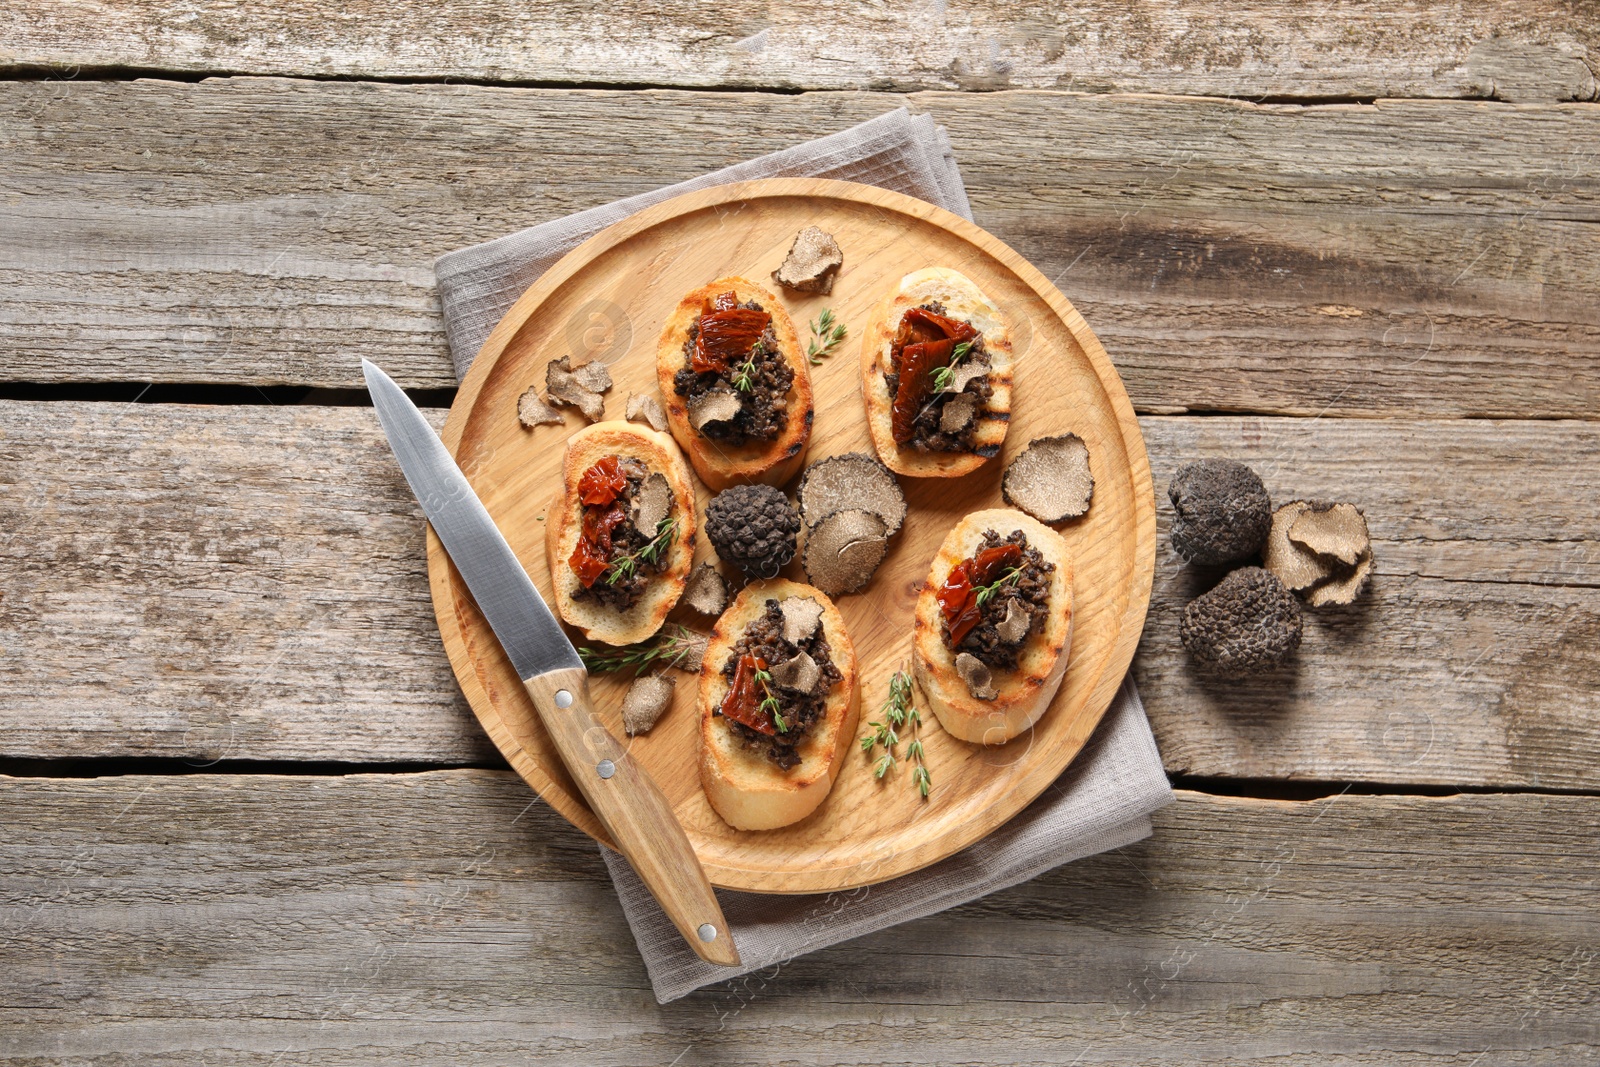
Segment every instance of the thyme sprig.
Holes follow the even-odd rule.
[[[949,363],[935,372],[932,379],[933,391],[937,393],[944,391],[953,379],[956,367],[967,357],[973,347],[974,341],[963,341],[953,347]]]
[[[653,564],[659,561],[676,532],[679,520],[675,517],[660,520],[654,538],[644,546],[636,551],[616,558],[609,563],[604,579],[607,585],[614,585],[619,581],[632,576],[640,563]]]
[[[772,677],[768,671],[758,668],[755,672],[754,677],[761,686],[766,695],[760,703],[760,708],[771,716],[775,727],[780,734],[786,734],[788,730],[787,724],[781,714],[781,704],[771,688]]]
[[[584,646],[577,649],[579,656],[587,670],[594,674],[632,669],[636,672],[654,664],[666,667],[677,667],[701,646],[701,637],[680,624],[670,626],[652,641],[614,648],[597,649]]]
[[[809,344],[807,355],[811,364],[818,365],[828,356],[846,339],[847,329],[844,323],[836,321],[833,309],[824,309],[816,320],[810,321],[809,326],[813,336]]]
[[[756,358],[766,352],[762,343],[758,339],[751,349],[749,358],[737,368],[733,377],[733,384],[737,390],[748,393],[753,391],[754,377],[756,370]]]
[[[931,776],[926,766],[923,744],[920,738],[921,717],[915,706],[911,677],[902,669],[891,677],[888,696],[877,712],[882,718],[868,721],[869,731],[860,738],[861,750],[869,757],[878,746],[884,750],[873,764],[874,778],[883,779],[899,760],[895,751],[902,730],[907,731],[910,739],[904,757],[913,762],[912,783],[923,798],[928,797],[931,789]]]
[[[1010,567],[998,580],[978,588],[976,602],[978,607],[985,607],[994,596],[1007,584],[1015,584],[1020,578],[1023,569],[1019,566]]]

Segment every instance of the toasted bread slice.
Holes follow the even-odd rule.
[[[897,473],[915,477],[956,477],[969,473],[1000,452],[1009,424],[1012,398],[1013,354],[1010,331],[997,307],[971,280],[953,269],[933,267],[908,273],[877,305],[863,333],[861,372],[869,429],[877,453],[886,466]],[[893,437],[892,402],[884,376],[893,372],[891,346],[905,311],[935,300],[944,306],[948,317],[969,323],[981,333],[991,365],[988,377],[993,392],[977,411],[973,452],[922,451],[898,444]]]
[[[859,688],[855,653],[838,609],[826,595],[811,585],[780,579],[752,582],[738,596],[716,623],[701,668],[697,704],[701,722],[701,780],[713,808],[735,829],[762,830],[789,825],[811,814],[827,796],[852,744],[859,712]],[[759,617],[769,599],[781,601],[791,596],[810,597],[823,607],[820,622],[833,662],[843,677],[828,694],[825,712],[809,729],[798,750],[802,763],[788,770],[779,767],[762,752],[745,747],[724,718],[715,714],[730,686],[722,670],[733,648],[750,623]]]
[[[778,297],[763,287],[742,277],[725,277],[688,292],[669,316],[658,343],[656,366],[659,386],[671,432],[701,479],[715,493],[737,484],[764,483],[778,486],[788,481],[802,466],[814,415],[812,385],[806,358],[791,319]],[[688,363],[684,348],[691,327],[710,298],[732,290],[741,302],[756,300],[772,317],[772,329],[778,341],[781,355],[795,373],[787,399],[787,425],[775,440],[733,447],[706,437],[691,424],[687,404],[674,385],[675,374]]]
[[[546,520],[546,547],[558,615],[592,639],[619,646],[644,640],[657,632],[684,590],[694,554],[696,530],[695,492],[689,470],[671,437],[640,425],[619,420],[591,424],[568,438],[564,460],[562,486],[548,509]],[[641,599],[625,612],[592,599],[576,600],[573,594],[582,584],[568,562],[581,534],[583,508],[576,489],[588,467],[609,456],[634,458],[664,476],[674,499],[669,514],[679,520],[666,557],[668,566],[653,576]]]
[[[935,558],[917,602],[914,625],[914,673],[920,689],[946,731],[961,740],[986,744],[1003,744],[1035,723],[1045,712],[1061,684],[1068,659],[1073,614],[1071,565],[1062,536],[1029,516],[1011,509],[991,509],[971,514],[951,530]],[[955,667],[955,656],[943,638],[943,617],[936,595],[955,566],[972,556],[988,529],[1004,536],[1021,529],[1030,543],[1053,566],[1048,617],[1029,634],[1016,669],[993,672],[994,699],[975,698]]]

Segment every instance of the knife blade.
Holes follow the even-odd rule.
[[[734,967],[740,960],[716,897],[684,831],[658,786],[596,718],[587,695],[587,670],[560,625],[446,447],[398,385],[376,365],[363,358],[363,371],[378,418],[414,495],[518,673],[558,754],[603,825],[695,953],[710,962]]]

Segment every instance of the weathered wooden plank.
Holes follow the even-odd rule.
[[[1591,12],[1549,0],[1341,5],[1324,2],[1288,9],[1268,3],[1188,5],[1162,0],[1131,6],[1104,1],[1065,7],[1024,0],[950,8],[944,3],[895,7],[834,2],[790,8],[750,2],[588,5],[570,2],[490,8],[469,3],[399,3],[346,15],[307,0],[216,5],[129,0],[86,6],[54,0],[10,5],[0,17],[0,70],[104,68],[354,77],[448,78],[521,82],[695,87],[959,89],[1060,88],[1257,97],[1494,96],[1500,99],[1590,99],[1596,86],[1585,57],[1600,49],[1600,30]]]
[[[8,402],[0,410],[0,754],[30,757],[158,755],[201,761],[231,758],[451,762],[494,758],[458,693],[441,649],[425,583],[421,522],[368,409],[205,407]],[[1275,496],[1349,499],[1366,507],[1378,549],[1372,594],[1357,607],[1312,615],[1297,670],[1245,685],[1221,686],[1194,676],[1176,642],[1176,617],[1197,579],[1174,558],[1164,539],[1169,506],[1159,497],[1162,535],[1152,611],[1135,669],[1170,770],[1196,774],[1595,789],[1600,730],[1600,430],[1593,423],[1150,417],[1143,422],[1159,493],[1181,461],[1224,454],[1257,464]]]
[[[1037,92],[888,94],[614,93],[226,79],[199,83],[0,83],[1,211],[0,320],[6,331],[0,378],[15,381],[190,381],[358,386],[357,357],[374,357],[413,387],[452,384],[429,264],[444,251],[832,131],[907,101],[950,127],[979,221],[1027,255],[1080,306],[1118,364],[1139,410],[1593,418],[1600,404],[1600,250],[1592,235],[1600,216],[1600,104],[1535,107],[1388,100],[1371,107],[1254,106],[1234,102]],[[648,159],[634,149],[648,129]]]
[[[189,1063],[203,1055],[238,1063],[376,1064],[404,1059],[498,1063],[1125,1063],[1398,1064],[1587,1062],[1600,1052],[1597,868],[1600,864],[1600,799],[1533,795],[1415,798],[1348,795],[1297,803],[1185,794],[1155,817],[1154,837],[970,904],[658,1007],[594,848],[504,771],[337,777],[207,776],[0,780],[8,832],[0,851],[0,922],[8,952],[0,992],[7,1063]]]

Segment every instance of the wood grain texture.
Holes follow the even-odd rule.
[[[915,600],[945,533],[966,514],[1001,505],[1001,466],[1033,437],[1073,432],[1087,441],[1097,482],[1092,513],[1060,531],[1073,560],[1071,667],[1040,723],[1003,746],[981,747],[957,741],[929,715],[922,737],[936,788],[927,800],[906,789],[887,796],[854,744],[822,806],[802,821],[758,833],[736,830],[714,810],[700,784],[695,688],[679,686],[672,708],[649,732],[629,739],[629,753],[660,783],[715,886],[768,892],[833,891],[889,879],[943,859],[986,835],[1048,788],[1082,747],[1120,687],[1143,627],[1155,553],[1155,520],[1148,461],[1130,403],[1103,349],[1075,309],[1032,266],[964,220],[916,199],[879,189],[819,179],[780,179],[703,190],[645,210],[597,235],[539,280],[496,327],[463,384],[441,435],[545,597],[554,596],[545,545],[551,486],[563,481],[565,443],[582,424],[579,418],[529,431],[518,421],[518,397],[546,379],[546,366],[570,352],[571,324],[599,299],[631,327],[631,340],[579,354],[604,361],[613,382],[605,414],[616,419],[630,394],[658,394],[657,343],[684,293],[718,277],[771,277],[801,228],[813,222],[857,252],[826,298],[789,293],[771,296],[800,326],[832,306],[844,322],[860,322],[906,274],[932,261],[963,273],[993,300],[1011,329],[1016,393],[1003,454],[961,479],[902,479],[910,511],[866,592],[835,598],[854,650],[862,706],[871,713],[886,698],[890,676],[908,666]],[[436,538],[429,538],[430,575],[440,632],[462,690],[506,758],[553,806],[592,834],[600,829],[558,757],[517,675]],[[809,460],[873,449],[862,398],[857,339],[810,371]],[[600,677],[590,687],[606,725],[621,735],[622,680]],[[703,510],[714,494],[697,475],[697,502]],[[702,538],[696,558],[716,563],[709,538]],[[804,582],[802,564],[791,561],[781,576]],[[705,628],[708,621],[685,610],[683,620]],[[663,407],[679,402],[662,391]]]
[[[1161,528],[1152,611],[1135,669],[1170,771],[1201,774],[1596,789],[1600,711],[1600,434],[1591,423],[1157,417],[1140,420],[1152,456]],[[368,409],[228,408],[5,402],[0,410],[0,744],[8,756],[161,755],[191,759],[488,760],[494,752],[459,696],[441,645],[425,579],[423,525]],[[1213,454],[1255,463],[1278,500],[1319,494],[1362,504],[1377,540],[1375,585],[1361,608],[1312,616],[1296,673],[1276,681],[1218,690],[1192,675],[1173,638],[1176,614],[1193,581],[1167,547],[1165,484],[1180,461]]]
[[[1600,105],[1531,106],[1383,101],[1376,106],[1298,107],[1054,92],[762,94],[558,91],[220,79],[195,84],[34,82],[0,84],[1,211],[0,320],[6,331],[0,376],[13,381],[183,381],[358,386],[358,357],[370,355],[410,387],[453,385],[429,264],[440,253],[842,128],[904,102],[949,126],[980,224],[1020,251],[1066,292],[1106,344],[1140,411],[1224,410],[1282,414],[1591,417],[1600,410],[1599,183]],[[634,151],[641,130],[650,130],[648,159]]]
[[[689,2],[586,4],[569,1],[508,7],[461,0],[433,5],[416,0],[350,12],[303,0],[216,5],[117,0],[89,7],[58,0],[31,0],[10,6],[0,18],[0,69],[131,68],[156,71],[782,89],[1067,88],[1256,97],[1462,96],[1552,100],[1591,99],[1595,82],[1588,64],[1600,50],[1600,30],[1590,10],[1552,0],[1387,4],[1229,5],[1150,0],[1130,5],[1105,0],[1066,7],[1028,0],[978,5],[864,5],[838,1],[796,8],[742,0],[711,6]]]
[[[65,780],[0,779],[8,832],[0,851],[0,922],[8,962],[0,981],[0,1028],[8,1063],[189,1064],[204,1056],[238,1064],[420,1062],[658,1064],[782,1063],[1269,1064],[1580,1064],[1600,1056],[1597,871],[1600,859],[1600,798],[1531,795],[1412,798],[1349,795],[1295,803],[1185,794],[1154,817],[1154,836],[955,909],[657,1006],[594,845],[534,799],[509,772],[449,771],[336,778],[213,775]]]

